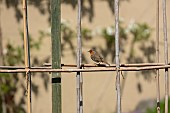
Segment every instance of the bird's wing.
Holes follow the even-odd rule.
[[[101,59],[98,61],[101,62],[104,60],[102,56],[96,51],[95,54],[97,55],[95,55],[97,59]]]

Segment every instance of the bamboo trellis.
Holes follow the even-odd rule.
[[[157,113],[160,113],[160,96],[159,75],[159,70],[164,68],[165,72],[165,113],[168,113],[168,103],[169,87],[169,83],[168,68],[170,68],[170,64],[168,62],[168,45],[167,30],[166,9],[166,0],[162,0],[163,18],[164,43],[165,63],[159,63],[159,0],[157,0],[156,9],[156,63],[151,63],[129,64],[121,64],[119,60],[119,0],[114,0],[115,16],[115,39],[116,57],[115,55],[116,60],[116,64],[112,64],[108,67],[107,67],[103,65],[102,64],[97,66],[92,64],[82,64],[82,50],[81,41],[82,43],[81,36],[81,0],[78,0],[78,8],[77,29],[77,65],[71,64],[64,64],[58,65],[59,69],[55,69],[51,68],[51,65],[46,64],[44,64],[50,66],[48,67],[31,67],[30,62],[30,56],[29,41],[28,30],[27,9],[27,1],[23,0],[23,18],[24,40],[25,62],[25,67],[21,66],[0,66],[0,73],[26,73],[27,87],[27,113],[32,113],[31,100],[31,73],[38,72],[48,72],[69,73],[74,72],[76,73],[77,81],[77,113],[83,113],[83,94],[82,87],[83,81],[82,76],[82,72],[89,72],[106,71],[104,72],[112,71],[116,71],[116,79],[117,101],[117,113],[121,113],[121,99],[120,78],[120,71],[137,71],[150,70],[154,70],[157,72],[156,77],[157,81],[156,82],[157,91],[156,89],[157,95]],[[60,110],[53,110],[53,113],[57,113],[61,111],[61,110],[62,109],[57,107],[57,109],[61,109]],[[59,0],[51,0],[54,1],[61,1]],[[59,48],[58,51],[60,52]],[[57,2],[52,2],[55,3]],[[60,17],[60,12],[59,15]],[[58,19],[60,18],[59,16]]]

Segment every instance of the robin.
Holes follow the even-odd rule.
[[[90,52],[91,59],[95,62],[101,64],[99,63],[104,63],[108,65],[106,66],[110,66],[111,65],[104,60],[104,58],[96,51],[91,49],[87,52]]]

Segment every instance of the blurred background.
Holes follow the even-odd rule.
[[[120,63],[151,63],[156,62],[156,0],[120,0]],[[92,48],[96,49],[109,63],[114,64],[115,53],[114,36],[114,0],[82,0],[82,43],[83,63],[87,63],[94,64],[87,51]],[[23,35],[22,4],[22,0],[0,0],[0,65],[9,66],[24,66]],[[156,86],[155,71],[143,71],[139,72],[123,72],[125,79],[121,78],[122,104],[122,109],[123,113],[156,113]],[[31,56],[31,66],[43,66],[43,64],[48,62],[51,63],[51,32],[50,23],[50,0],[28,0],[28,20],[30,40]],[[113,113],[116,111],[116,107],[115,72],[93,72],[91,73],[83,73],[83,87],[84,109],[84,113]],[[26,113],[26,80],[24,74],[8,74],[0,73],[0,113]],[[67,64],[76,64],[77,30],[77,0],[62,0],[61,11],[62,48],[62,63]],[[51,74],[47,73],[32,73],[32,103],[33,113],[52,113],[51,80]],[[62,73],[62,113],[76,113],[76,73]],[[160,62],[164,63],[164,46],[162,18],[162,1],[160,0]],[[160,82],[161,106],[164,110],[163,98],[164,100],[164,70],[160,70]],[[169,25],[170,15],[168,12],[170,9],[170,2],[167,0],[167,4],[168,38],[169,36],[170,27]]]

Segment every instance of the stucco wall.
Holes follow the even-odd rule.
[[[84,107],[84,113],[110,113],[114,111],[116,107],[115,73],[115,72],[94,72],[92,73],[83,73],[83,78],[84,82],[83,85]],[[143,100],[152,99],[156,98],[156,80],[153,75],[151,81],[147,81],[141,76],[136,77],[136,72],[128,72],[126,80],[121,79],[121,82],[125,81],[122,97],[122,111],[125,112],[134,110],[139,102]],[[120,10],[120,15],[124,20],[125,24],[128,24],[132,19],[141,22],[145,22],[149,24],[153,29],[152,39],[150,40],[155,40],[155,27],[156,21],[155,17],[156,13],[156,0],[129,0],[129,2],[126,1],[121,3]],[[20,36],[18,30],[22,30],[22,20],[18,23],[15,18],[13,9],[7,9],[2,1],[0,5],[1,11],[0,17],[4,44],[8,41],[10,41],[17,45],[18,43],[20,46],[21,42]],[[76,113],[76,84],[75,73],[70,73],[68,74],[62,74],[62,109],[63,113]],[[94,17],[92,23],[90,23],[87,16],[83,17],[82,21],[82,25],[89,28],[104,27],[114,24],[114,17],[112,13],[108,7],[108,4],[104,1],[95,0],[94,5]],[[33,95],[33,113],[51,113],[51,81],[49,79],[48,90],[44,89],[42,81],[39,77],[44,77],[42,76],[38,75],[31,80],[39,85],[39,90],[40,92],[38,96]],[[47,31],[51,28],[47,20],[49,15],[41,15],[33,6],[29,6],[28,9],[29,27],[29,31],[32,37],[38,37],[39,30]],[[70,24],[74,30],[76,27],[77,11],[70,6],[62,3],[62,13],[61,15],[63,19],[69,20]],[[87,51],[93,46],[100,47],[106,47],[103,43],[103,39],[99,37],[95,37],[92,41],[88,41],[83,48],[83,52],[88,59],[89,63],[93,63],[89,57]],[[35,53],[33,50],[32,54],[37,55],[42,59],[46,56],[50,55],[51,50],[51,46],[50,37],[46,37],[43,43],[43,46],[41,50]],[[72,54],[68,47],[64,52],[64,57],[62,57],[62,63],[67,63],[71,64],[76,62],[76,58]],[[160,61],[164,63],[163,56],[163,46],[162,23],[162,14],[160,14],[160,49],[161,47],[160,56]],[[164,96],[164,78],[163,71],[161,71],[160,81],[161,87],[161,98],[165,97]],[[170,16],[168,11],[170,10],[170,2],[167,0],[168,34],[169,38],[169,22]],[[137,84],[142,83],[142,93],[139,93],[137,89]],[[122,64],[127,62],[124,59],[125,56],[120,56]],[[73,39],[74,45],[76,48],[76,39]],[[108,56],[108,62],[112,62],[111,61]],[[98,43],[95,42],[97,38]],[[127,42],[127,48],[129,45]],[[19,7],[22,9],[22,6]]]

